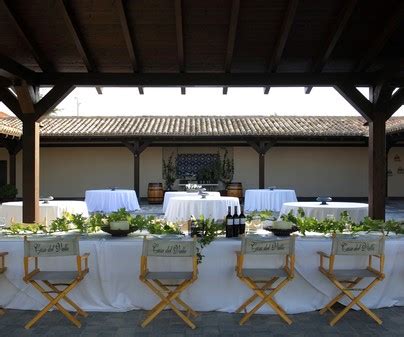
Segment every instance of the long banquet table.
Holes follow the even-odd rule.
[[[86,203],[82,201],[64,200],[53,200],[46,203],[40,202],[39,206],[40,214],[40,221],[44,221],[44,218],[49,223],[53,220],[63,215],[63,212],[68,212],[72,214],[81,214],[86,217],[88,216],[88,212],[87,208]],[[6,225],[10,224],[12,220],[15,222],[22,222],[22,213],[23,201],[18,201],[16,202],[9,202],[3,203],[0,207],[0,216],[4,217]]]
[[[90,272],[80,285],[71,294],[71,298],[87,311],[126,311],[134,309],[151,309],[159,300],[139,280],[139,265],[143,239],[130,237],[124,238],[108,238],[96,235],[80,241],[81,253],[90,252],[89,264]],[[198,280],[182,294],[183,299],[198,311],[215,311],[234,312],[252,292],[237,278],[235,272],[235,251],[240,248],[240,241],[236,239],[221,239],[216,240],[203,250],[203,262],[199,266]],[[331,238],[312,237],[296,239],[296,278],[276,295],[277,300],[288,313],[297,313],[317,310],[326,304],[338,291],[318,270],[319,257],[316,252],[322,250],[329,253],[331,246]],[[39,293],[23,281],[23,238],[0,237],[0,251],[8,251],[6,262],[8,269],[0,278],[0,304],[9,309],[39,310],[47,303]],[[404,266],[404,236],[387,238],[385,249],[386,256],[385,267],[386,278],[363,298],[363,302],[371,308],[395,306],[404,306],[404,288],[403,284]],[[53,261],[46,261],[46,267],[59,268],[66,267],[68,263],[58,263]],[[174,270],[175,265],[170,265],[160,260],[155,264]],[[260,313],[273,313],[269,306],[263,306]],[[344,268],[355,267],[346,261],[336,260],[344,263]],[[282,263],[276,256],[274,263]],[[269,264],[268,257],[264,256],[264,260]],[[150,265],[151,271],[156,266]],[[336,267],[342,265],[338,261]],[[186,268],[182,266],[176,270]]]
[[[244,207],[245,211],[251,211],[270,210],[279,212],[284,202],[296,202],[297,200],[296,194],[294,190],[286,189],[249,189],[245,191],[245,200]]]
[[[118,189],[103,189],[99,190],[87,190],[85,193],[85,201],[87,205],[89,212],[99,212],[110,213],[116,211],[121,208],[124,208],[129,211],[134,211],[140,209],[137,197],[136,191],[132,190]]]

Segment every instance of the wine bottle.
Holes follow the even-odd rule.
[[[192,238],[193,237],[197,234],[196,231],[197,226],[197,222],[196,218],[192,215],[191,216],[190,223],[189,234]]]
[[[246,218],[243,212],[243,206],[241,206],[240,209],[239,221],[240,231],[239,229],[240,235],[241,235],[245,233],[245,220]]]
[[[240,226],[238,212],[238,207],[236,206],[234,207],[233,222],[233,237],[238,237],[239,235],[240,230]]]
[[[226,225],[226,237],[228,238],[233,237],[233,218],[231,214],[231,206],[228,206],[228,213],[225,219]]]

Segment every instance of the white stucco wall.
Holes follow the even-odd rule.
[[[368,167],[367,148],[319,147],[274,147],[267,152],[266,159],[266,186],[275,185],[279,187],[295,189],[298,195],[307,197],[321,195],[363,197],[367,196]],[[106,188],[112,186],[133,189],[133,155],[125,148],[95,148],[41,148],[41,195],[52,195],[56,197],[84,197],[85,189]],[[217,153],[218,149],[214,147],[198,148],[191,147],[171,148],[150,147],[141,154],[140,161],[140,197],[147,197],[148,182],[162,182],[162,157],[166,158],[172,153]],[[258,155],[251,147],[235,147],[229,150],[229,154],[233,155],[235,171],[234,180],[242,182],[244,189],[258,188]],[[389,167],[392,171],[392,176],[388,178],[389,197],[404,197],[404,174],[397,173],[400,167],[404,169],[404,148],[399,147],[390,149],[389,158]],[[22,151],[17,156],[17,187],[21,197]],[[4,149],[0,149],[0,160],[8,160],[8,152]],[[395,156],[399,157],[400,161],[394,161]]]

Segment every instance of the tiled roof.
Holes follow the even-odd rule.
[[[113,117],[60,117],[48,117],[41,122],[41,136],[46,137],[124,137],[129,136],[150,137],[157,136],[161,137],[168,136],[273,136],[280,137],[284,136],[295,137],[321,137],[368,136],[368,127],[363,125],[365,121],[362,117],[312,116],[175,116],[149,116]],[[394,117],[387,122],[387,132],[393,132],[404,131],[404,117]],[[6,118],[0,121],[0,127],[21,132],[21,122],[15,118]]]

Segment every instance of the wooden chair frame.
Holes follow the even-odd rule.
[[[78,276],[67,283],[53,283],[48,280],[39,280],[33,279],[37,274],[41,272],[39,268],[39,261],[38,256],[24,256],[24,281],[30,284],[42,294],[49,302],[38,314],[25,325],[26,330],[30,328],[40,319],[54,306],[59,311],[70,321],[79,328],[81,327],[81,322],[76,318],[78,314],[83,317],[87,317],[88,313],[83,310],[67,296],[83,279],[89,271],[88,262],[89,252],[82,255],[76,255],[76,261]],[[59,302],[63,300],[76,310],[76,315],[74,316]],[[30,261],[34,260],[34,269],[30,270]],[[26,242],[28,237],[23,237]],[[58,287],[65,287],[59,290]],[[56,294],[53,296],[50,294]]]
[[[362,281],[365,277],[353,276],[348,280],[338,280],[334,269],[336,254],[329,254],[319,251],[318,253],[320,257],[320,265],[319,270],[324,275],[340,290],[340,293],[337,295],[320,310],[321,315],[328,311],[330,311],[335,317],[329,322],[330,326],[334,326],[348,311],[356,305],[366,313],[371,318],[379,324],[382,324],[382,320],[373,312],[362,303],[361,300],[371,289],[384,279],[384,254],[374,255],[368,255],[368,262],[366,268],[366,270],[373,274],[374,280],[365,287],[363,288],[357,288],[358,283]],[[332,308],[337,302],[345,296],[349,298],[351,301],[345,308],[338,313],[335,312]],[[379,267],[377,270],[373,266],[373,258],[377,258],[379,262]],[[325,258],[328,262],[328,267],[325,266]],[[359,292],[359,294],[355,296],[354,291]],[[367,278],[371,276],[366,276]]]
[[[236,251],[237,262],[236,263],[236,269],[237,277],[251,289],[255,293],[245,301],[236,311],[236,313],[240,313],[244,310],[244,315],[238,324],[242,325],[251,318],[251,316],[265,304],[269,305],[288,325],[292,324],[292,320],[287,315],[283,308],[276,302],[274,296],[294,278],[294,274],[295,258],[294,254],[289,254],[285,255],[285,263],[282,269],[284,270],[287,276],[285,277],[274,276],[266,280],[255,280],[250,277],[245,276],[243,273],[244,259],[245,255],[240,251]],[[246,311],[248,306],[258,299],[261,299],[250,311]],[[275,282],[283,278],[276,286],[274,286]],[[293,236],[290,240],[294,240]]]
[[[8,255],[8,252],[0,252],[0,274],[3,274],[7,269],[7,267],[5,267],[5,256]],[[5,314],[5,310],[1,307],[0,308],[0,316]]]
[[[181,293],[197,280],[198,269],[197,268],[197,259],[196,252],[192,259],[192,277],[189,279],[185,279],[178,283],[174,283],[166,284],[158,279],[150,279],[146,277],[149,272],[148,267],[148,257],[143,252],[141,258],[139,279],[156,294],[160,301],[149,311],[147,316],[141,324],[142,327],[145,327],[163,311],[167,306],[171,308],[190,328],[195,329],[196,325],[191,321],[190,316],[195,317],[198,315],[193,309],[180,298]],[[172,302],[176,302],[179,307],[178,307]],[[186,312],[186,316],[181,310],[181,309]],[[148,240],[145,237],[144,240]]]

